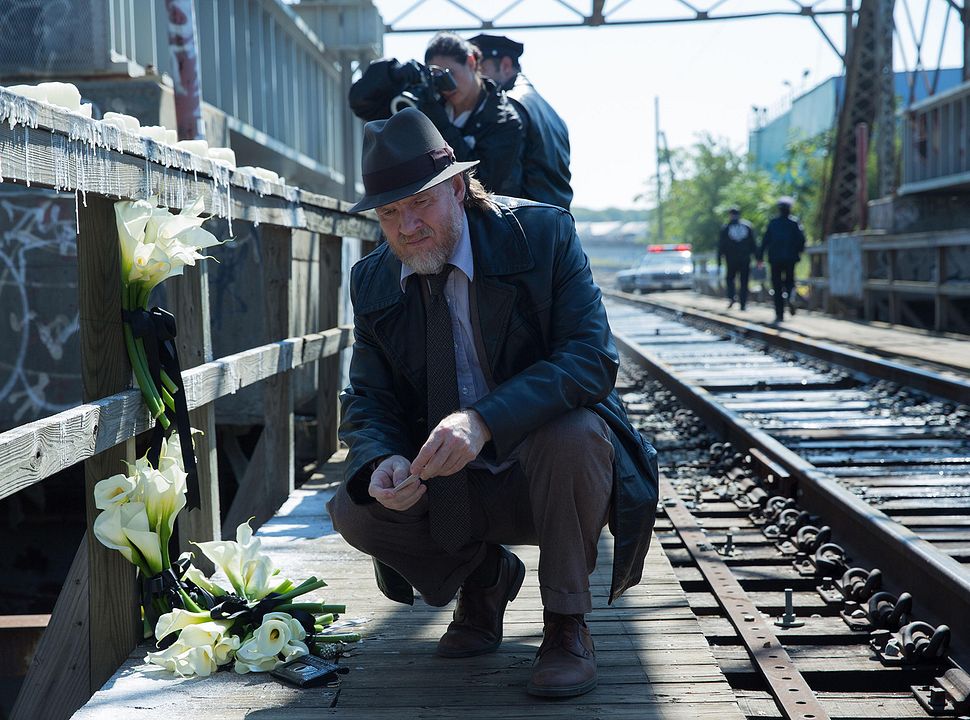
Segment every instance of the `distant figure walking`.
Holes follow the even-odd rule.
[[[805,246],[805,237],[803,229],[797,218],[790,215],[794,199],[784,195],[777,201],[778,215],[769,222],[757,254],[758,267],[762,267],[766,257],[770,265],[771,279],[775,311],[775,322],[782,322],[786,300],[791,315],[795,314],[796,310],[794,302],[794,269]]]
[[[720,270],[722,258],[726,261],[726,295],[729,302],[727,308],[731,308],[738,299],[741,311],[746,309],[751,256],[755,253],[757,244],[754,231],[749,222],[741,218],[740,209],[733,205],[729,210],[729,221],[720,229],[717,256],[717,265]],[[736,295],[735,288],[736,277],[740,286]]]
[[[482,52],[481,73],[496,83],[505,92],[521,118],[524,135],[524,143],[521,197],[569,209],[573,194],[570,184],[570,148],[567,126],[553,108],[538,92],[522,72],[519,61],[524,49],[523,44],[500,35],[480,34],[469,40]]]

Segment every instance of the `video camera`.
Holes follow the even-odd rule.
[[[391,100],[390,107],[391,113],[395,114],[405,108],[410,107],[418,108],[421,100],[429,95],[436,100],[440,97],[441,93],[454,91],[457,87],[449,69],[434,65],[426,66],[414,60],[400,66],[397,74],[407,83],[405,89]]]

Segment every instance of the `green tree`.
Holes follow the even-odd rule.
[[[775,171],[779,193],[792,196],[796,201],[794,212],[803,223],[809,243],[816,243],[821,241],[821,223],[822,203],[824,199],[824,188],[830,173],[830,166],[828,152],[831,142],[831,131],[827,131],[808,138],[791,138],[787,144],[785,157],[776,166]]]
[[[742,171],[744,166],[743,157],[730,148],[726,140],[704,135],[689,149],[676,149],[671,154],[671,172],[674,178],[662,203],[665,241],[691,242],[697,251],[715,249],[718,234],[728,205],[736,201],[726,198],[725,189]]]

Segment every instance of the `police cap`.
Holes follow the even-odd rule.
[[[494,58],[509,57],[516,61],[521,56],[524,50],[524,45],[501,35],[480,34],[469,39],[470,42],[480,49],[484,58]]]

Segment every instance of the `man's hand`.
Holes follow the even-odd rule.
[[[425,480],[436,477],[452,475],[462,469],[477,456],[486,442],[491,439],[491,432],[478,414],[472,410],[465,410],[448,415],[434,428],[410,467],[411,473],[420,475]]]
[[[384,506],[392,510],[401,511],[406,510],[415,504],[426,491],[426,487],[422,482],[413,483],[399,490],[395,489],[408,477],[411,464],[405,457],[399,455],[395,455],[387,458],[381,462],[372,474],[368,490],[369,494]]]

